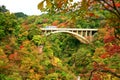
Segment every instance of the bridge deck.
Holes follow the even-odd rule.
[[[62,31],[60,30],[64,31],[62,30],[67,31],[98,31],[98,29],[89,29],[85,28],[87,29],[75,28],[39,28],[42,30],[47,30],[47,31],[51,30],[55,30]]]

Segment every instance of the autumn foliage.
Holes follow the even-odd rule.
[[[80,75],[80,80],[119,80],[120,78],[120,34],[119,30],[120,26],[119,21],[119,0],[82,0],[82,2],[70,3],[74,0],[43,0],[38,4],[38,8],[42,11],[48,12],[39,16],[30,16],[23,18],[16,19],[15,15],[8,12],[0,12],[0,68],[0,79],[9,80],[76,80]],[[46,37],[40,29],[40,27],[46,28],[48,26],[55,26],[58,28],[97,28],[99,29],[97,33],[93,33],[94,35],[92,44],[84,44],[80,42],[75,38],[71,35],[62,33],[54,34]],[[91,36],[88,36],[86,38],[90,40]]]

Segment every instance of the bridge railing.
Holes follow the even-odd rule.
[[[85,28],[87,29],[75,28],[39,28],[42,30],[57,30],[62,31],[60,30],[69,31],[98,31],[98,29],[91,29]]]

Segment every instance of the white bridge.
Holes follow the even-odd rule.
[[[67,33],[78,39],[80,42],[87,44],[91,43],[93,41],[94,33],[95,33],[99,30],[97,29],[87,29],[73,28],[41,28],[42,32],[48,36],[48,35],[58,33],[62,33],[60,32],[65,33]]]

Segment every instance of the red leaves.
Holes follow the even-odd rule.
[[[108,43],[114,41],[115,41],[114,30],[114,28],[111,28],[107,27],[106,33],[104,37],[104,43]]]
[[[93,68],[96,69],[97,69],[99,65],[98,64],[97,62],[93,62]]]
[[[105,46],[105,49],[107,53],[109,53],[110,56],[116,53],[120,53],[120,46],[115,44],[113,45],[109,45],[109,44]]]
[[[115,40],[115,37],[113,36],[108,35],[104,37],[104,43],[106,43],[111,42]]]
[[[23,44],[22,46],[21,44],[20,49],[24,48]]]
[[[100,58],[104,59],[114,55],[116,53],[120,53],[120,46],[115,44],[114,45],[106,44],[108,45],[104,45],[106,46],[104,47],[106,51],[106,53],[103,53],[101,56],[100,54]]]
[[[91,17],[96,15],[93,13],[89,13],[90,18]]]
[[[119,45],[117,41],[116,43],[117,40],[115,36],[114,37],[115,34],[114,33],[115,29],[114,28],[106,27],[106,32],[104,38],[104,40],[103,40],[105,44],[104,49],[105,47],[106,53],[104,53],[101,55],[99,56],[104,59],[113,55],[116,53],[120,53],[120,45]]]
[[[11,49],[11,46],[10,45],[6,45],[5,48],[7,49]]]
[[[116,7],[120,7],[120,3],[116,3],[115,5]]]

